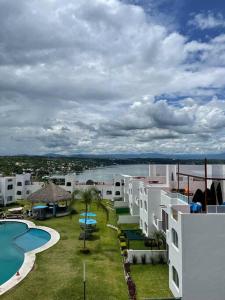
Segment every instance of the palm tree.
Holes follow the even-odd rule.
[[[75,201],[80,200],[84,202],[85,204],[85,220],[84,239],[84,244],[83,248],[86,249],[86,225],[87,219],[88,207],[92,202],[96,202],[98,207],[99,207],[105,212],[106,216],[106,221],[108,221],[109,215],[108,209],[107,208],[103,202],[98,190],[95,188],[94,187],[84,190],[75,190],[72,195],[72,203],[74,204]]]
[[[157,244],[159,250],[160,248],[161,243],[165,249],[166,243],[166,239],[164,233],[160,230],[155,230],[152,235],[152,236],[156,242]]]

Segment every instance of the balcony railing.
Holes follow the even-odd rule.
[[[223,205],[208,205],[207,208],[207,213],[214,214],[218,213],[219,214],[224,214],[225,212],[225,206]]]

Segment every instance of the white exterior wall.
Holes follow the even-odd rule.
[[[149,236],[150,232],[149,220],[148,205],[148,192],[145,186],[144,182],[140,182],[139,189],[139,196],[140,214],[140,230],[141,228],[144,235]],[[147,210],[146,207],[145,207],[147,204]]]
[[[1,200],[0,204],[4,206],[8,204],[12,203],[16,201],[15,196],[15,184],[16,182],[15,177],[0,177],[0,191],[1,197],[0,202]],[[12,189],[8,189],[10,184],[11,186],[12,184]]]
[[[31,192],[30,188],[29,187],[31,184],[31,174],[27,173],[25,174],[20,174],[16,175],[16,180],[15,193],[15,197],[17,200],[22,199],[26,199]]]
[[[182,233],[182,247],[183,257],[182,255],[183,300],[190,300],[194,299],[203,300],[207,299],[220,300],[225,299],[225,287],[224,283],[225,271],[225,222],[225,214],[204,214],[200,215],[196,214],[184,214],[181,219]]]

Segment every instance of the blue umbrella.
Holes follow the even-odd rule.
[[[85,216],[92,217],[96,217],[96,214],[91,212],[87,212],[87,214],[85,213],[81,213],[80,216]]]
[[[36,205],[38,206],[33,206],[33,209],[44,209],[48,207],[49,206],[43,205]]]
[[[97,223],[97,221],[93,219],[87,218],[86,220],[86,224],[89,225],[93,225]],[[85,224],[85,219],[79,219],[79,223]]]

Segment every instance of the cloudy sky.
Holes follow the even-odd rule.
[[[225,151],[225,4],[220,0],[74,0],[0,0],[0,154],[91,153],[155,152],[170,153],[204,153]]]

